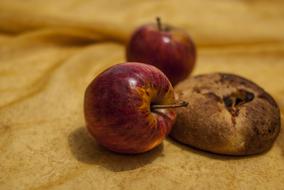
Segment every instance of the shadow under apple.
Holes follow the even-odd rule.
[[[123,171],[132,170],[139,168],[145,165],[149,164],[158,157],[163,155],[163,144],[162,144],[150,151],[142,154],[121,154],[112,152],[97,144],[94,138],[90,136],[90,135],[85,127],[80,127],[69,134],[68,138],[68,142],[72,153],[77,160],[88,164],[92,164],[99,165],[105,168],[115,172]]]

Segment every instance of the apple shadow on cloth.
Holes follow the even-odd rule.
[[[131,154],[129,155],[125,154],[121,154],[112,152],[101,146],[97,144],[94,138],[90,136],[86,128],[82,127],[78,128],[69,134],[68,138],[68,142],[72,153],[78,161],[83,162],[88,164],[92,164],[99,165],[105,168],[115,172],[123,171],[132,170],[139,168],[145,165],[149,164],[159,156],[163,156],[163,144],[162,144],[150,151],[142,154]]]

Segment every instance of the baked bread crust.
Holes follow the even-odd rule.
[[[280,131],[280,110],[274,99],[260,87],[251,81],[236,75],[223,73],[215,73],[211,74],[200,75],[190,78],[176,86],[177,99],[185,100],[189,102],[188,107],[178,109],[176,122],[170,134],[170,136],[182,143],[204,150],[216,153],[231,155],[248,155],[260,153],[269,149],[273,144]]]

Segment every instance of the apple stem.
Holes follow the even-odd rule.
[[[162,31],[162,25],[161,18],[160,17],[156,17],[157,24],[159,31]]]
[[[174,108],[184,107],[188,106],[189,103],[185,101],[181,101],[181,102],[175,104],[163,105],[152,105],[151,108],[152,109],[156,110],[154,109],[159,109]]]

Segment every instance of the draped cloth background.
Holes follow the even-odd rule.
[[[232,157],[215,155],[178,144],[168,138],[163,144],[151,152],[134,156],[127,156],[112,153],[98,146],[85,130],[82,106],[84,91],[87,85],[99,72],[112,65],[124,61],[125,44],[134,28],[140,25],[154,20],[157,14],[166,22],[187,30],[198,45],[198,62],[193,74],[221,71],[236,73],[252,80],[266,89],[276,100],[281,108],[283,118],[284,104],[284,3],[280,0],[267,1],[263,0],[184,0],[142,1],[120,0],[115,1],[95,0],[51,0],[47,1],[39,0],[0,0],[0,189],[6,190],[37,189],[167,189],[284,189],[284,135],[282,131],[272,149],[265,154],[247,157]]]

